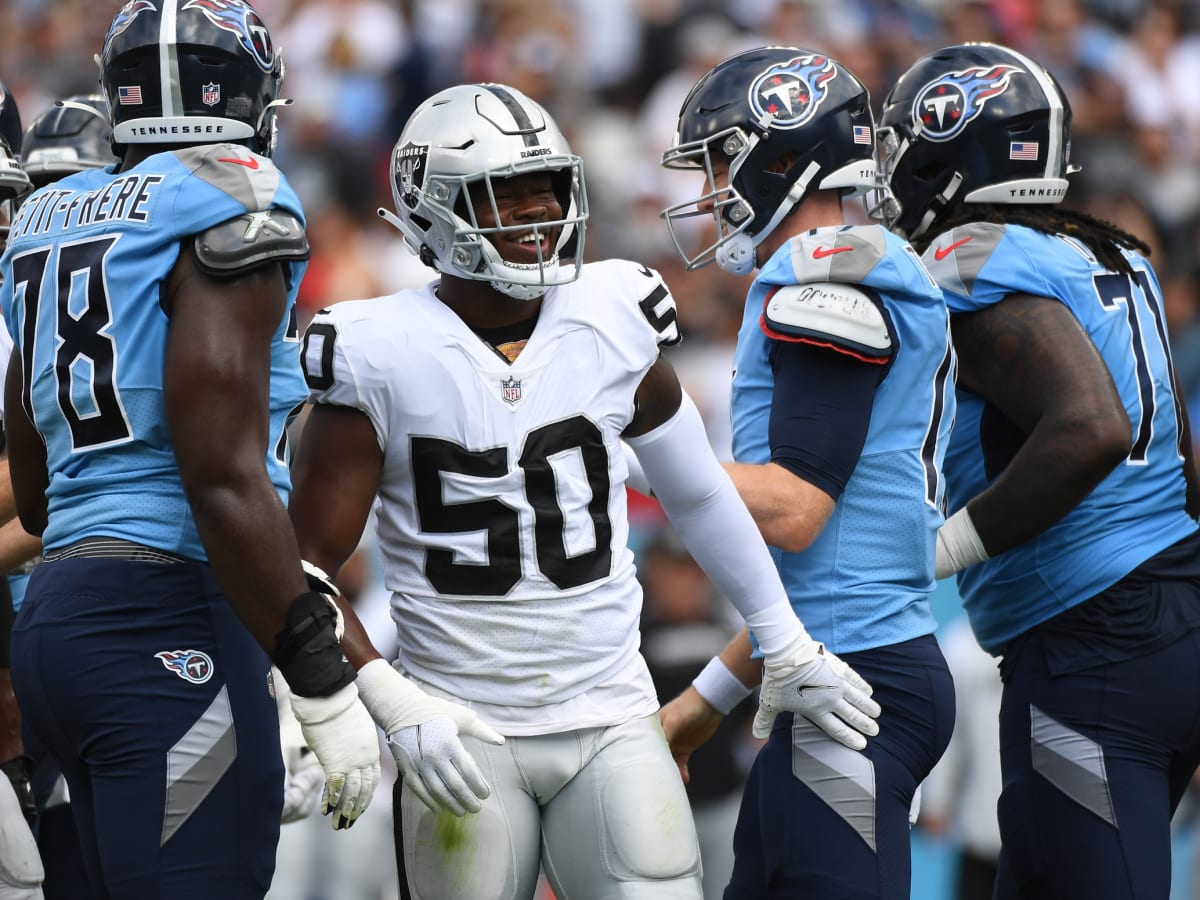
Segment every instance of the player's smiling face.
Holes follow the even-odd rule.
[[[491,181],[494,204],[483,187],[477,184],[472,192],[476,221],[481,229],[504,228],[488,235],[502,258],[509,262],[524,264],[537,264],[552,258],[560,227],[548,228],[534,226],[562,219],[563,212],[554,189],[553,176],[548,172],[537,172]]]

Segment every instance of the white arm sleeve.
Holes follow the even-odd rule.
[[[756,525],[731,480],[712,451],[699,412],[685,391],[679,409],[671,419],[645,435],[625,439],[639,459],[651,488],[690,553],[723,595],[731,601],[755,636],[764,655],[770,657],[799,640],[810,640],[790,605],[773,560]]]

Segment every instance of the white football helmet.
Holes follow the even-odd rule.
[[[517,90],[501,84],[469,84],[450,87],[425,100],[411,115],[392,152],[390,176],[396,213],[380,208],[379,214],[403,233],[408,244],[432,269],[461,278],[490,282],[496,290],[514,299],[529,300],[542,296],[549,287],[572,282],[580,275],[588,211],[582,163],[544,107]],[[493,185],[496,181],[537,172],[551,172],[563,217],[551,221],[481,228],[472,207],[471,186],[479,185],[492,204],[494,221],[499,222]],[[554,241],[552,254],[528,265],[503,260],[488,235],[499,233],[531,232],[539,239],[546,234]]]

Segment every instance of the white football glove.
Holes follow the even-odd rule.
[[[491,790],[477,764],[460,740],[460,735],[468,735],[490,744],[503,745],[504,738],[479,719],[475,712],[461,705],[428,695],[380,658],[360,668],[357,681],[364,704],[387,736],[388,746],[407,785],[432,812],[448,811],[457,817],[479,811]]]
[[[752,726],[753,736],[761,739],[769,736],[774,719],[780,712],[792,712],[808,719],[837,741],[855,750],[866,748],[866,736],[878,735],[879,727],[875,719],[880,713],[880,705],[870,698],[873,689],[855,671],[820,644],[805,636],[799,639],[782,652],[765,660],[759,707]]]
[[[272,676],[275,688],[280,731],[281,752],[285,770],[284,783],[284,800],[280,823],[291,823],[307,817],[315,810],[325,779],[324,772],[316,756],[305,742],[300,725],[292,711],[290,688],[278,668],[272,666]]]
[[[23,813],[15,792],[8,778],[0,775],[0,900],[42,900],[43,896],[41,885],[44,879],[44,870],[35,840]]]
[[[306,744],[315,754],[323,770],[326,784],[322,800],[322,814],[333,814],[334,830],[350,827],[368,806],[380,777],[380,763],[378,739],[375,725],[359,697],[356,685],[352,683],[327,697],[304,697],[292,693],[291,705]]]

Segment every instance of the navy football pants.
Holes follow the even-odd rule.
[[[911,877],[910,810],[914,792],[946,749],[954,726],[955,698],[951,674],[933,635],[894,645],[842,656],[874,689],[873,696],[881,706],[880,732],[861,753],[841,745],[803,718],[780,714],[749,775],[734,836],[735,865],[724,900],[866,900],[870,898],[909,898]]]
[[[1004,660],[1006,675],[1000,724],[1003,788],[999,804],[999,821],[1003,844],[995,897],[1050,900],[1167,900],[1170,892],[1170,820],[1200,760],[1200,631],[1194,631],[1162,649],[1140,657],[1055,676],[1048,671],[1037,631],[1016,641]]]
[[[98,895],[109,900],[153,900],[173,896],[256,900],[265,894],[272,879],[282,801],[282,768],[275,703],[268,689],[269,659],[230,609],[206,565],[68,558],[35,569],[13,631],[12,678],[25,721],[61,767],[67,781],[85,863]]]

